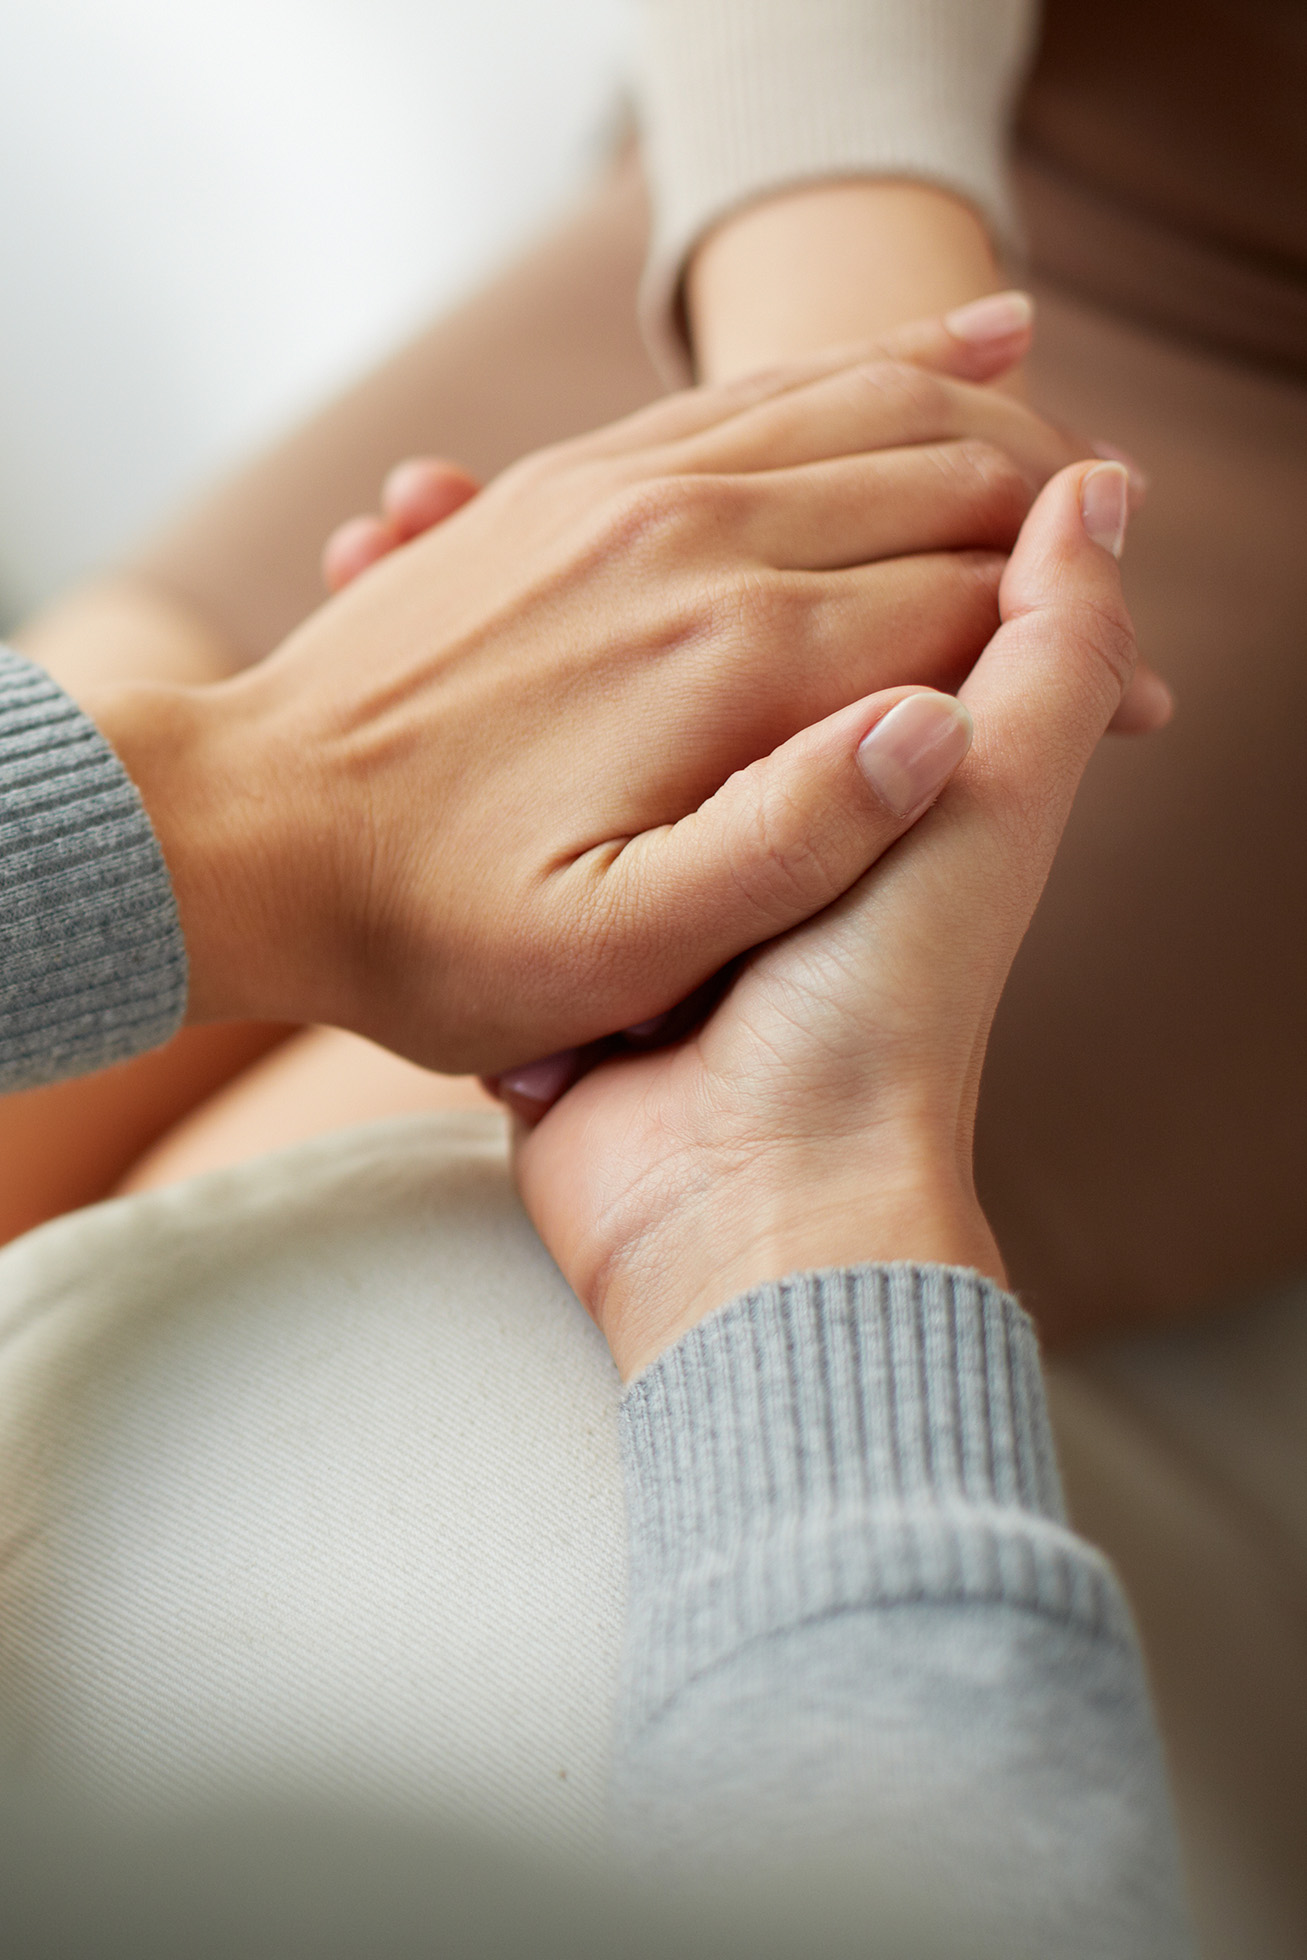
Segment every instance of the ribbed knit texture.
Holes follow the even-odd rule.
[[[1125,1642],[1133,1639],[1125,1606],[1106,1561],[1066,1529],[1034,1333],[1016,1301],[971,1271],[891,1264],[806,1274],[754,1290],[703,1322],[632,1384],[622,1405],[621,1426],[632,1541],[626,1724],[638,1730],[692,1680],[752,1640],[849,1609],[907,1601],[1009,1603]]]
[[[677,324],[676,301],[687,258],[697,240],[732,210],[789,185],[867,175],[927,182],[954,192],[974,206],[1001,240],[1012,240],[1015,227],[1004,171],[1007,124],[1034,40],[1039,10],[1034,0],[642,0],[643,48],[637,78],[637,97],[654,208],[654,234],[642,288],[641,318],[651,350],[666,376],[688,379],[686,352]]]
[[[11,1090],[102,1067],[165,1041],[181,1024],[187,996],[187,963],[177,910],[164,859],[137,791],[109,744],[79,708],[40,668],[0,647],[0,1090]]]

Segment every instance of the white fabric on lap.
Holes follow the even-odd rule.
[[[604,1343],[537,1240],[510,1187],[502,1119],[481,1113],[397,1120],[312,1143],[169,1190],[98,1207],[35,1233],[0,1255],[0,1689],[6,1727],[25,1767],[121,1805],[166,1806],[246,1791],[348,1796],[423,1814],[468,1816],[555,1850],[593,1841],[600,1818],[623,1607],[624,1553],[616,1419],[619,1384]]]

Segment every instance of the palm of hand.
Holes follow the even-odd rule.
[[[956,885],[969,853],[964,798],[931,814],[833,908],[754,954],[721,1004],[694,1036],[674,1048],[607,1063],[580,1082],[518,1146],[518,1176],[527,1208],[564,1271],[603,1329],[625,1374],[635,1371],[710,1308],[758,1282],[806,1267],[905,1256],[974,1265],[1001,1277],[1001,1263],[970,1184],[970,1144],[980,1053],[1013,945],[1012,930],[982,920]],[[959,920],[958,953],[939,944],[938,923],[952,908],[978,915]]]

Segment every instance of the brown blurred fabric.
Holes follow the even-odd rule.
[[[1017,122],[1019,185],[1035,264],[1069,288],[1205,346],[1307,375],[1307,8],[1291,0],[1046,0],[1041,47]]]

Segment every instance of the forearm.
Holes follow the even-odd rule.
[[[957,197],[925,185],[872,181],[826,184],[792,190],[744,209],[709,233],[690,261],[685,286],[686,325],[697,371],[705,380],[719,380],[826,347],[871,338],[902,322],[942,313],[997,288],[1002,281],[991,237],[974,209]]]
[[[704,1322],[631,1386],[621,1416],[633,1544],[630,1611],[616,1780],[620,1822],[647,1857],[717,1870],[837,1861],[851,1887],[967,1920],[981,1950],[1153,1959],[1190,1951],[1158,1741],[1128,1611],[1106,1562],[1065,1527],[1034,1337],[1019,1306],[991,1284],[949,1269],[870,1266],[762,1287]]]

